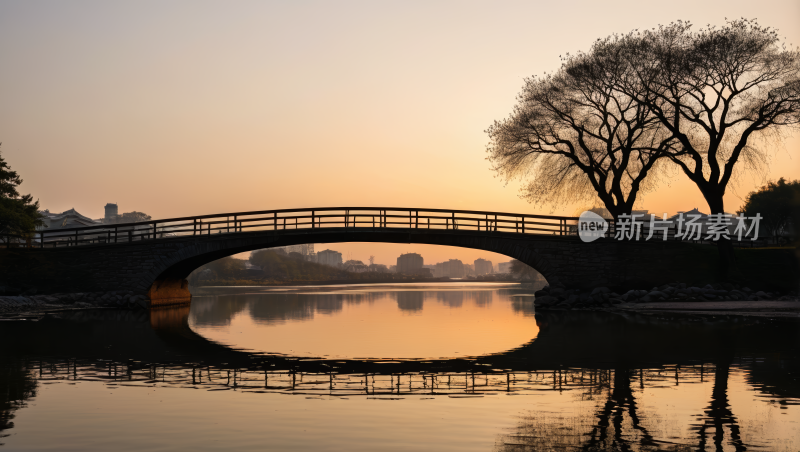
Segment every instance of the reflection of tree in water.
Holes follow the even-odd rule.
[[[576,417],[539,411],[533,412],[523,418],[514,433],[503,435],[496,449],[500,451],[551,450],[616,451],[658,451],[723,450],[726,425],[729,432],[729,443],[737,451],[747,450],[742,442],[736,418],[731,412],[727,398],[728,364],[719,364],[714,371],[715,379],[710,404],[700,425],[692,429],[697,431],[699,439],[697,445],[683,444],[656,438],[643,424],[659,425],[666,420],[657,418],[651,413],[642,413],[638,408],[631,384],[635,377],[635,372],[625,368],[617,368],[611,376],[602,372],[597,373],[590,387],[582,396],[582,403],[595,404],[587,409],[581,408]],[[709,436],[713,434],[713,449],[707,449]],[[638,381],[643,385],[641,376]],[[600,400],[605,395],[605,401]]]
[[[414,312],[423,311],[424,295],[422,291],[399,291],[393,293],[397,301],[398,308],[403,311],[409,311]]]
[[[696,432],[696,444],[680,444],[656,437],[644,425],[659,426],[666,420],[657,418],[653,413],[644,413],[639,410],[632,388],[632,382],[636,377],[636,371],[624,368],[618,368],[612,372],[596,371],[590,386],[582,396],[582,403],[596,403],[589,409],[581,408],[575,416],[536,411],[525,416],[512,434],[503,435],[496,449],[500,451],[545,450],[622,451],[704,451],[708,450],[723,451],[727,446],[737,451],[748,450],[743,442],[737,419],[732,412],[728,400],[728,386],[730,367],[729,360],[717,364],[714,369],[714,382],[709,405],[704,414],[690,430]],[[639,383],[644,388],[644,377],[639,376]],[[605,401],[599,400],[597,396],[605,397]],[[676,369],[675,378],[680,378]]]
[[[730,366],[729,362],[717,363],[715,371],[714,384],[711,401],[708,408],[705,412],[706,417],[698,428],[698,450],[705,450],[710,432],[713,428],[713,441],[716,451],[722,451],[725,435],[725,425],[729,431],[730,442],[737,452],[747,450],[743,444],[738,423],[730,408],[727,392]]]
[[[646,428],[641,425],[636,402],[631,387],[631,370],[619,368],[614,371],[613,387],[606,402],[596,414],[596,423],[583,447],[584,450],[633,450],[634,445],[638,445],[641,450],[665,450],[658,445]]]
[[[191,314],[194,321],[199,325],[218,326],[222,326],[229,325],[232,318],[237,314],[245,309],[247,295],[221,295],[210,297],[195,297],[191,303]]]
[[[25,364],[18,360],[14,359],[4,359],[0,364],[0,438],[10,436],[3,431],[14,427],[13,419],[15,411],[26,406],[26,401],[30,398],[36,396],[37,382],[32,377]],[[4,445],[1,441],[0,445]]]

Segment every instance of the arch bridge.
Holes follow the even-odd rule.
[[[150,305],[187,303],[191,297],[186,279],[193,270],[204,264],[229,255],[265,248],[312,243],[371,242],[433,244],[478,249],[501,254],[520,260],[543,274],[550,283],[578,288],[657,285],[676,280],[676,271],[688,275],[696,274],[699,265],[706,265],[707,259],[698,259],[697,246],[674,241],[620,242],[607,237],[586,244],[575,233],[576,217],[551,216],[500,212],[435,209],[379,207],[330,207],[241,212],[157,220],[123,224],[107,224],[38,232],[23,242],[6,237],[0,260],[0,286],[21,290],[34,288],[40,293],[86,292],[124,290],[146,295]],[[676,270],[676,262],[683,262],[683,267]]]

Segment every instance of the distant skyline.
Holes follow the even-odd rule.
[[[352,205],[443,208],[571,215],[583,205],[537,208],[518,198],[518,186],[497,180],[485,159],[486,127],[510,114],[525,78],[558,70],[561,55],[588,49],[597,38],[686,19],[699,26],[724,24],[726,18],[757,18],[761,25],[776,28],[791,46],[800,45],[800,1],[677,1],[662,9],[636,2],[374,2],[193,2],[7,1],[0,3],[0,143],[4,159],[25,179],[20,191],[38,197],[42,208],[56,213],[72,208],[91,218],[101,218],[105,203],[117,202],[121,211],[142,211],[155,219],[235,211]],[[417,252],[437,262],[454,258],[470,263],[480,256],[496,263],[508,259],[485,252],[419,245],[373,244],[325,244],[330,248],[366,262],[370,254],[387,266],[402,252]],[[775,152],[766,178],[744,175],[726,197],[726,210],[735,211],[748,193],[772,178],[800,179],[800,135],[794,134]],[[656,192],[645,196],[641,207],[655,213],[708,208],[696,187],[678,172]]]

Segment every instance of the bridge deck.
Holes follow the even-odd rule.
[[[34,237],[29,238],[6,236],[7,247],[15,244],[33,248],[75,246],[98,244],[116,244],[144,240],[155,240],[179,237],[263,231],[282,231],[304,229],[346,228],[464,230],[546,235],[576,235],[577,217],[535,215],[480,211],[370,207],[336,207],[330,208],[294,209],[230,213],[157,220],[134,223],[97,225],[37,232]]]

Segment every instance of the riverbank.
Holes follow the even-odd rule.
[[[19,296],[0,296],[0,318],[24,318],[40,316],[47,313],[53,312],[92,309],[143,309],[147,307],[145,295],[136,295],[132,292],[116,291],[110,292],[80,293]]]
[[[536,310],[600,310],[620,312],[633,312],[645,314],[670,314],[694,316],[737,316],[783,318],[800,318],[800,298],[796,292],[776,292],[755,291],[748,287],[731,284],[710,284],[703,286],[691,286],[684,283],[672,283],[646,290],[629,290],[621,294],[606,287],[597,287],[590,291],[569,290],[562,287],[547,287],[535,292],[533,302]]]
[[[737,316],[800,319],[800,301],[733,301],[715,302],[676,302],[628,304],[617,305],[615,309],[623,311],[644,314],[674,314],[696,316]]]
[[[353,279],[331,280],[307,281],[285,281],[263,280],[206,280],[201,284],[191,283],[190,287],[202,288],[209,287],[261,286],[266,287],[309,286],[344,285],[389,284],[443,283],[486,282],[511,283],[520,283],[521,281],[508,278],[498,279],[487,278],[479,279],[424,278],[409,277],[402,279],[396,278],[374,279]]]

